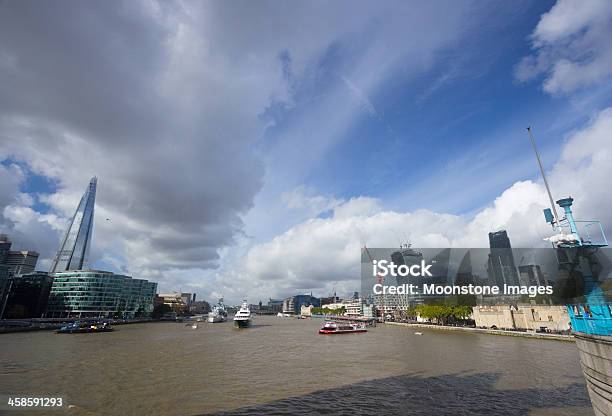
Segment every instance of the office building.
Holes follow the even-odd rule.
[[[313,295],[297,295],[292,297],[288,298],[283,301],[283,313],[293,314],[297,315],[300,314],[301,308],[303,306],[310,306],[319,307],[321,306],[320,299],[312,296]]]
[[[97,178],[93,177],[91,180],[72,218],[63,238],[59,249],[52,263],[50,274],[72,270],[81,270],[85,268],[89,251],[93,228],[94,209],[97,183]]]
[[[171,293],[167,293],[159,294],[158,296],[161,300],[163,304],[167,305],[172,311],[178,315],[183,315],[189,311],[189,307],[191,303],[191,298],[190,294],[186,293],[173,292]]]
[[[391,253],[391,259],[395,264],[411,266],[418,265],[424,260],[431,265],[430,271],[433,276],[398,276],[395,278],[388,276],[383,280],[383,284],[394,284],[393,280],[395,279],[398,285],[411,284],[415,286],[417,294],[412,294],[408,293],[404,294],[370,294],[363,297],[363,303],[374,305],[374,311],[380,311],[381,314],[387,315],[392,314],[396,311],[406,311],[413,306],[424,303],[423,284],[446,284],[448,276],[451,250],[447,248],[440,251],[434,251],[426,252],[426,256],[431,256],[431,258],[426,258],[423,253],[413,248],[408,244],[403,244],[398,251]]]
[[[29,250],[21,250],[17,251],[11,250],[12,243],[6,234],[0,234],[0,264],[6,266],[8,270],[8,275],[13,276],[31,273],[35,270],[39,255],[37,252]]]
[[[12,243],[6,234],[0,234],[0,264],[4,264],[6,262],[6,258],[11,249]]]
[[[31,273],[35,271],[36,265],[39,255],[37,252],[33,251],[24,250],[22,251],[10,251],[6,258],[6,264],[9,269],[9,273],[13,275],[13,276]]]
[[[488,274],[491,285],[496,285],[501,287],[505,284],[510,285],[519,285],[519,280],[518,271],[517,271],[509,238],[505,230],[489,233],[490,251],[487,267]]]
[[[362,316],[363,312],[363,301],[359,298],[353,298],[349,299],[346,299],[338,302],[325,304],[322,305],[323,308],[327,308],[331,310],[336,310],[344,308],[343,316],[356,317]]]
[[[528,265],[523,265],[518,267],[520,284],[527,286],[545,286],[549,284],[549,283],[541,269],[539,265],[530,264]]]
[[[340,302],[340,298],[334,292],[334,295],[329,297],[324,297],[320,298],[321,305],[323,306],[327,304],[330,304]]]
[[[6,264],[6,259],[10,250],[12,244],[8,238],[7,234],[0,234],[0,310],[2,309],[5,303],[7,294],[9,289],[9,268]]]
[[[181,297],[182,302],[186,305],[187,309],[188,309],[195,300],[195,294],[190,293],[182,292],[180,297]]]
[[[59,317],[89,317],[108,318],[112,317],[131,318],[149,315],[153,310],[153,305],[157,284],[143,279],[135,279],[129,276],[121,275],[106,271],[92,270],[78,270],[55,273],[47,308],[46,317],[54,318]]]
[[[463,256],[456,273],[455,278],[455,285],[460,286],[464,286],[474,284],[474,277],[472,268],[471,251],[467,250]]]
[[[42,318],[45,312],[53,281],[53,277],[45,272],[33,272],[28,274],[13,276],[8,279],[7,295],[0,307],[0,318],[5,319],[15,319]]]
[[[12,243],[6,234],[0,234],[0,316],[2,316],[2,312],[6,310],[13,284],[13,277],[34,272],[39,255],[37,252],[29,250],[15,251],[11,250]],[[11,301],[15,300],[13,295]]]
[[[282,313],[287,314],[295,314],[296,312],[294,304],[294,300],[293,296],[288,298],[284,299],[282,305]]]
[[[270,298],[267,305],[268,309],[268,312],[272,313],[273,312],[275,313],[282,312],[283,308],[283,300],[278,300]]]
[[[193,301],[189,307],[189,311],[194,314],[202,314],[207,313],[211,311],[211,308],[209,303],[205,301]]]

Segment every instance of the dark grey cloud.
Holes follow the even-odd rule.
[[[70,213],[90,176],[99,175],[98,211],[113,218],[112,223],[97,222],[96,234],[100,255],[120,235],[130,261],[143,266],[208,265],[217,257],[217,248],[231,243],[233,236],[242,226],[240,215],[250,208],[254,196],[262,184],[263,166],[248,147],[261,132],[257,119],[258,106],[239,106],[241,95],[254,92],[231,88],[234,75],[222,56],[206,56],[202,28],[191,20],[204,10],[187,10],[177,4],[136,2],[94,3],[64,1],[53,3],[24,2],[3,2],[0,8],[0,155],[25,161],[36,173],[60,179],[60,191],[49,199],[50,204],[65,214]],[[263,106],[268,93],[267,86],[251,85],[251,89],[263,89],[258,98]]]
[[[25,162],[34,173],[57,179],[58,192],[39,196],[63,217],[71,215],[91,175],[98,175],[99,181],[93,257],[126,266],[127,271],[154,276],[170,275],[175,283],[201,278],[178,276],[176,269],[216,268],[220,249],[232,244],[243,228],[243,214],[249,211],[264,181],[264,164],[254,149],[267,149],[259,142],[267,126],[293,105],[294,92],[308,90],[332,51],[337,61],[338,79],[345,77],[363,97],[396,72],[423,72],[435,58],[436,50],[456,44],[472,5],[449,1],[430,4],[353,2],[188,2],[122,1],[88,3],[80,1],[37,2],[28,0],[0,2],[0,160],[8,157]],[[348,105],[345,84],[326,90],[319,106],[298,117],[294,127],[271,145],[275,148],[265,155],[268,172],[276,182],[271,196],[292,189],[282,179],[307,170],[337,139],[362,109]],[[43,217],[20,207],[7,222],[15,229],[42,222],[46,228],[32,234],[54,231],[59,239],[61,218]],[[253,220],[266,226],[281,219],[265,207],[265,216]],[[50,256],[55,246],[53,242],[40,245],[43,256]],[[266,117],[276,107],[279,114]]]

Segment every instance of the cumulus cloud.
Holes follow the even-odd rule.
[[[21,168],[15,164],[4,165],[0,163],[0,210],[14,202],[18,198],[20,193],[19,189],[21,184],[24,179],[24,174]]]
[[[289,167],[285,172],[303,172],[304,161],[317,159],[361,109],[347,106],[346,84],[329,92],[316,113],[295,131],[308,131],[303,125],[319,125],[320,132],[305,140],[298,134],[283,139],[272,157],[265,159],[254,151],[270,121],[265,116],[276,106],[291,106],[295,92],[317,78],[319,67],[330,51],[343,45],[349,64],[340,65],[343,74],[366,95],[393,70],[421,70],[429,64],[436,50],[456,41],[470,7],[449,2],[442,17],[437,6],[390,3],[381,6],[366,2],[285,4],[276,2],[176,2],[132,1],[87,5],[79,1],[63,0],[61,6],[28,1],[3,3],[0,24],[0,160],[17,160],[34,173],[55,180],[57,191],[36,198],[49,207],[54,219],[34,211],[26,199],[14,203],[13,184],[0,191],[12,208],[3,215],[8,231],[48,223],[48,229],[30,229],[31,241],[47,260],[53,255],[62,233],[49,223],[69,219],[91,176],[99,176],[92,262],[101,259],[137,275],[162,279],[162,288],[178,282],[182,269],[196,286],[202,270],[218,267],[221,249],[234,244],[244,228],[244,218],[265,181],[265,164],[276,157]],[[430,30],[430,20],[435,19],[443,29]],[[419,42],[412,41],[411,33],[421,35]],[[361,39],[359,51],[354,48],[355,39]],[[410,69],[401,61],[410,56]],[[350,4],[351,19],[344,18]]]
[[[384,210],[380,201],[364,197],[343,201],[335,206],[331,217],[309,219],[267,242],[255,246],[249,250],[245,258],[217,280],[218,287],[225,287],[226,293],[232,293],[234,286],[260,297],[268,295],[286,296],[298,291],[306,292],[313,291],[322,295],[342,288],[346,294],[359,287],[360,259],[360,248],[366,245],[370,247],[394,247],[407,240],[417,247],[488,247],[488,232],[506,229],[514,247],[548,247],[543,239],[553,234],[541,211],[549,205],[543,184],[526,180],[515,183],[500,194],[491,204],[470,217],[420,210],[412,212],[399,212]],[[560,158],[548,175],[555,199],[572,195],[575,199],[575,214],[577,219],[601,220],[607,230],[612,230],[612,196],[604,192],[612,172],[612,144],[609,139],[609,133],[612,129],[612,107],[597,115],[585,128],[569,137],[565,144]]]
[[[281,199],[289,209],[302,211],[309,216],[315,216],[339,206],[344,201],[331,197],[327,197],[320,195],[316,195],[315,190],[302,185],[289,192],[286,192],[281,195]]]
[[[515,76],[520,81],[527,81],[544,74],[543,90],[552,94],[568,93],[583,87],[595,85],[610,78],[612,74],[612,45],[609,40],[612,36],[612,3],[605,0],[587,0],[583,1],[559,0],[550,11],[542,15],[538,24],[531,36],[533,55],[523,58],[515,70]]]

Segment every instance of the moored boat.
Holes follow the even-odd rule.
[[[108,332],[113,331],[113,329],[108,322],[102,322],[91,324],[82,324],[79,322],[74,322],[64,326],[57,330],[56,333],[66,334],[83,333],[104,332]]]
[[[319,334],[334,334],[357,333],[362,333],[367,331],[365,324],[359,323],[340,323],[332,321],[326,321],[319,330]]]
[[[225,322],[227,319],[227,313],[225,307],[223,303],[223,298],[220,298],[218,304],[213,307],[211,311],[208,315],[207,321],[210,323],[214,323]]]

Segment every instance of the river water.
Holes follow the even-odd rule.
[[[233,329],[231,322],[215,324],[201,323],[197,331],[180,323],[153,323],[118,326],[112,333],[62,335],[44,331],[0,335],[0,414],[136,415],[264,414],[427,415],[592,415],[575,345],[568,342],[420,329],[424,336],[416,336],[412,328],[380,325],[364,334],[325,336],[316,334],[321,321],[317,319],[300,320],[274,317],[255,317],[251,329]],[[9,397],[63,397],[63,407],[58,409],[10,409],[6,404]]]

